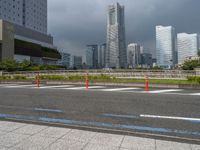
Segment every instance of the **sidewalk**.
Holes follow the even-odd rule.
[[[141,138],[129,136],[118,135],[102,133],[92,132],[73,129],[66,128],[52,127],[45,126],[11,122],[5,121],[0,121],[0,150],[200,150],[200,145],[194,145],[181,143],[164,141],[152,139]]]

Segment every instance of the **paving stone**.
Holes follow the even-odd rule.
[[[2,136],[8,133],[6,132],[0,131],[0,136]]]
[[[7,148],[2,146],[0,146],[0,150],[7,150]]]
[[[129,136],[125,136],[125,137],[122,143],[121,147],[124,148],[132,149],[141,150],[155,150],[155,140],[153,139],[142,138]]]
[[[31,137],[29,135],[25,135],[12,133],[8,133],[2,136],[0,136],[0,145],[6,147],[11,147],[18,143],[19,143],[24,140],[28,138],[29,137]]]
[[[175,142],[168,141],[156,140],[156,146],[158,150],[191,150],[190,145],[190,144],[179,143]]]
[[[65,140],[70,139],[77,140],[83,142],[89,142],[97,133],[96,132],[92,132],[79,130],[72,130],[64,136],[63,139],[67,139]]]
[[[200,145],[191,145],[192,150],[200,150]]]
[[[51,144],[57,140],[54,138],[41,137],[37,136],[33,136],[29,138],[30,139],[25,140],[19,144],[13,147],[11,150],[43,150],[50,146],[50,144]]]
[[[54,143],[49,147],[48,146],[47,150],[82,150],[87,143],[88,142],[82,142],[75,140],[68,139],[68,140],[61,139],[59,140]]]
[[[119,150],[119,147],[110,146],[98,144],[93,144],[91,143],[87,145],[83,150]]]
[[[9,122],[0,121],[0,130],[6,132],[11,132],[26,125],[26,124],[21,123]]]
[[[96,144],[104,145],[109,146],[120,147],[122,141],[124,136],[120,135],[108,134],[102,133],[98,133],[91,141],[91,143]]]
[[[38,134],[39,135],[45,137],[60,138],[67,134],[71,129],[63,128],[51,127],[49,127],[47,128]]]
[[[46,128],[49,128],[46,126],[32,125],[29,125],[22,127],[14,131],[14,133],[23,134],[33,135],[37,133],[38,133]]]

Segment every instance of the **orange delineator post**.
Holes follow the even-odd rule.
[[[40,83],[39,74],[39,72],[36,77],[36,82],[38,89],[40,87]]]
[[[145,77],[145,91],[148,92],[149,90],[149,82],[147,74]]]
[[[89,88],[89,84],[88,75],[88,71],[86,74],[86,90],[90,89]]]

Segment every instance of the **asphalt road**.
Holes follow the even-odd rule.
[[[190,91],[186,90],[178,94],[174,93],[151,93],[139,92],[130,90],[126,91],[106,91],[91,89],[92,90],[79,89],[75,90],[71,89],[57,88],[44,88],[42,89],[22,87],[18,88],[10,86],[9,88],[0,85],[0,119],[15,119],[53,123],[57,123],[65,125],[72,125],[87,126],[95,128],[105,128],[111,130],[116,130],[156,134],[170,136],[177,136],[183,138],[200,139],[200,95],[183,95],[186,93],[197,93],[200,91]],[[155,89],[158,91],[164,89]]]

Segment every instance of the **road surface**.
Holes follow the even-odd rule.
[[[0,119],[12,119],[42,122],[74,126],[82,126],[86,127],[107,129],[109,131],[116,130],[129,133],[136,132],[137,133],[177,137],[185,139],[191,139],[199,141],[200,137],[200,91],[196,90],[172,89],[149,89],[149,92],[144,91],[144,89],[135,87],[116,87],[94,86],[90,86],[88,91],[84,86],[70,85],[42,85],[39,89],[33,85],[1,84],[0,87]]]

